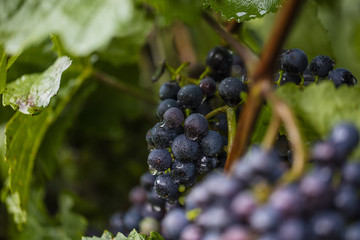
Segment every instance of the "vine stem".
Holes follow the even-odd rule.
[[[273,107],[276,113],[284,124],[287,134],[292,145],[294,150],[293,161],[292,165],[291,170],[284,175],[279,181],[280,185],[286,183],[291,182],[299,178],[303,173],[305,169],[306,161],[307,157],[306,154],[306,150],[296,119],[289,106],[277,96],[274,92],[271,91],[266,93],[266,97]]]
[[[273,71],[278,54],[287,36],[291,26],[304,0],[288,0],[279,11],[272,31],[268,40],[262,52],[260,61],[254,61],[254,58],[248,59],[244,58],[245,64],[248,68],[249,63],[256,63],[256,68],[252,72],[253,66],[250,66],[249,77],[250,93],[238,122],[233,144],[228,154],[225,166],[224,171],[229,174],[231,173],[231,168],[237,158],[244,154],[245,151],[249,142],[251,132],[255,124],[256,118],[260,110],[261,105],[265,99],[265,93],[272,92],[272,79]],[[234,37],[233,39],[230,34],[225,32],[225,34],[221,35],[238,53],[248,53],[242,49],[243,45],[235,44],[235,46],[242,46],[238,49],[233,46]],[[280,100],[275,102],[275,104],[280,104],[284,103]],[[219,32],[217,28],[215,31]],[[239,56],[243,57],[244,54]],[[210,25],[214,27],[212,23]]]
[[[221,107],[220,107],[213,110],[207,114],[205,116],[206,119],[210,119],[216,115],[220,113],[225,112],[227,111],[227,107],[226,105]]]
[[[269,125],[264,138],[261,145],[262,145],[262,147],[265,151],[269,151],[273,145],[278,134],[278,130],[280,126],[281,121],[280,120],[279,114],[275,111],[273,111],[271,121]]]
[[[228,126],[228,149],[231,149],[233,144],[235,133],[236,135],[236,112],[235,108],[227,106],[226,107],[226,111]]]
[[[153,105],[157,105],[157,101],[151,97],[151,95],[144,93],[138,89],[137,89],[130,85],[118,80],[114,77],[102,72],[98,70],[94,70],[93,76],[101,82],[109,86],[117,89],[134,97],[145,102],[149,103]]]

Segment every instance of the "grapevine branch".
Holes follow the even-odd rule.
[[[256,118],[263,102],[267,98],[273,102],[275,110],[279,108],[288,109],[290,113],[284,116],[280,115],[288,131],[289,135],[297,135],[292,132],[300,132],[296,124],[291,124],[293,116],[285,103],[279,99],[272,96],[276,96],[272,92],[272,77],[276,59],[285,41],[291,26],[294,21],[299,9],[304,0],[288,0],[279,11],[272,31],[269,38],[264,47],[260,60],[256,59],[249,49],[239,43],[227,32],[220,26],[207,14],[202,15],[204,18],[215,31],[226,40],[244,60],[249,74],[250,87],[250,92],[241,115],[238,122],[237,129],[232,146],[229,151],[224,171],[229,173],[233,164],[246,150],[251,132],[254,126]],[[301,156],[301,152],[297,151],[300,155],[295,158],[302,158],[303,161],[305,156]],[[293,168],[299,167],[295,165]],[[300,170],[295,171],[302,171],[300,166]],[[299,147],[303,147],[301,144]]]

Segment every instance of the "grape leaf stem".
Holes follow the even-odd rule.
[[[149,103],[153,105],[157,105],[157,101],[148,94],[144,93],[130,85],[118,80],[114,77],[98,70],[95,70],[93,74],[94,77],[101,82],[109,86],[117,89],[134,97],[147,103]]]

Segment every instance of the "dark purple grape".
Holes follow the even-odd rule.
[[[216,205],[208,208],[203,211],[198,217],[195,222],[200,226],[208,230],[220,230],[226,228],[233,220],[229,211],[222,205]]]
[[[139,230],[139,224],[142,219],[142,217],[141,208],[137,207],[132,207],[126,212],[123,219],[124,225],[128,231],[132,231],[134,229]]]
[[[335,63],[329,56],[323,55],[319,55],[312,60],[310,64],[310,70],[313,75],[321,77],[327,77],[330,71],[332,71],[335,64]]]
[[[180,235],[183,230],[189,223],[186,217],[186,214],[184,210],[180,208],[175,208],[166,214],[166,215],[161,223],[161,227],[163,236],[167,239],[175,240],[179,239]]]
[[[194,224],[189,224],[191,225],[187,225],[182,231],[180,238],[180,240],[202,240],[203,234],[202,236],[203,232],[202,229],[198,226]]]
[[[243,226],[235,225],[228,228],[224,231],[220,237],[220,240],[248,240],[252,239],[252,235],[250,230]]]
[[[284,72],[281,79],[280,85],[283,85],[289,83],[293,83],[297,85],[301,83],[301,79],[302,80],[300,75],[298,74],[286,72]]]
[[[323,211],[315,214],[315,215],[312,219],[311,223],[312,231],[314,235],[314,239],[328,240],[332,240],[339,239],[339,240],[344,239],[345,225],[343,217],[338,213],[337,212],[329,211]]]
[[[152,189],[152,190],[148,192],[147,197],[148,202],[151,203],[151,204],[155,210],[159,211],[164,208],[165,202],[165,200],[159,196],[155,190],[156,189]]]
[[[338,163],[340,159],[337,158],[336,149],[333,143],[326,141],[324,142],[320,142],[315,144],[312,151],[311,157],[316,163],[327,166],[332,165],[338,164]]]
[[[170,98],[166,99],[165,99],[160,102],[157,108],[157,116],[161,121],[163,118],[164,113],[170,108],[173,107],[179,107],[178,103],[173,99],[168,99]]]
[[[193,178],[195,175],[195,166],[193,163],[189,162],[182,162],[178,160],[175,160],[171,168],[171,175],[174,180],[177,181],[181,183],[186,182]]]
[[[359,133],[356,126],[352,123],[348,122],[344,122],[336,125],[333,129],[329,137],[329,142],[330,142],[334,145],[336,149],[336,153],[339,158],[344,158],[358,145],[359,141]]]
[[[171,147],[172,148],[172,152],[176,159],[182,160],[185,161],[193,161],[197,159],[199,155],[199,146],[197,142],[187,139],[184,134],[177,136],[174,140]]]
[[[178,193],[179,184],[174,181],[169,174],[164,174],[162,175],[158,175],[156,179],[154,184],[154,188],[157,194],[161,197],[167,200],[172,201],[177,200],[180,194]]]
[[[360,221],[357,221],[347,228],[345,238],[345,240],[360,240]]]
[[[279,228],[278,233],[279,240],[304,240],[308,239],[309,234],[308,231],[306,224],[302,220],[297,218],[292,218],[294,219],[289,219],[282,223]]]
[[[164,82],[166,83],[162,84],[159,90],[159,96],[161,100],[167,99],[169,98],[177,100],[177,94],[180,89],[180,88],[177,82]]]
[[[125,226],[124,223],[123,218],[123,214],[119,212],[115,212],[111,217],[109,222],[110,228],[109,230],[112,232],[119,232],[126,233],[128,231]]]
[[[248,221],[250,217],[253,213],[257,206],[256,200],[252,193],[247,191],[243,192],[241,192],[236,195],[235,196],[232,200],[230,205],[230,209],[232,213],[236,216],[239,221],[246,222]]]
[[[200,207],[204,207],[209,203],[211,199],[210,194],[204,186],[200,184],[199,184],[195,186],[186,197],[185,202],[186,209],[189,210]]]
[[[163,116],[163,121],[167,127],[168,126],[170,128],[176,128],[180,126],[184,120],[184,115],[182,111],[178,108],[174,107],[170,107],[172,108],[167,109]]]
[[[217,46],[210,50],[207,56],[206,62],[207,64],[213,72],[219,75],[228,75],[231,73],[231,69],[233,60],[231,52],[226,48],[219,46]]]
[[[203,153],[205,156],[214,156],[220,152],[222,150],[223,146],[223,142],[222,137],[219,133],[215,131],[209,130],[206,136],[200,141],[200,145]]]
[[[153,188],[154,182],[156,178],[156,176],[151,174],[148,172],[147,172],[143,174],[140,179],[140,183],[141,187],[142,187],[146,190],[149,191]]]
[[[350,185],[341,185],[341,186],[338,190],[334,198],[334,204],[339,211],[346,217],[349,219],[352,219],[356,217],[359,217],[360,205],[360,199],[358,198],[357,189]]]
[[[170,147],[173,141],[177,135],[177,133],[175,129],[171,129],[166,126],[165,125],[163,122],[159,122],[152,128],[151,133],[151,139],[155,146],[157,148],[161,149]]]
[[[185,134],[187,138],[194,141],[199,139],[206,135],[208,131],[208,123],[205,117],[202,115],[198,113],[193,113],[188,116],[185,120],[184,125]]]
[[[132,188],[129,194],[129,201],[134,205],[141,205],[145,203],[147,199],[147,194],[145,189],[141,187],[137,186],[137,187]]]
[[[154,207],[151,205],[153,204],[147,203],[142,207],[142,214],[144,218],[146,217],[150,217],[155,219],[160,220],[162,219],[165,213],[165,212],[164,208],[160,208]]]
[[[308,60],[306,55],[302,50],[295,48],[294,49],[290,49],[283,52],[281,56],[281,68],[286,72],[296,74],[302,74],[303,72],[306,68],[308,64]]]
[[[243,187],[239,182],[232,178],[228,178],[225,176],[220,172],[213,172],[209,174],[208,174],[203,184],[203,185],[207,190],[210,194],[216,198],[229,198],[233,196],[237,193],[239,189],[243,188]]]
[[[170,153],[169,153],[167,149],[154,149],[149,153],[147,161],[150,169],[156,171],[161,171],[159,172],[165,171],[171,167],[172,163],[172,157]]]
[[[209,97],[214,95],[216,91],[216,83],[213,78],[207,77],[203,79],[202,79],[200,83],[199,82],[199,86],[203,92],[205,96]]]
[[[290,185],[278,189],[274,192],[272,194],[270,197],[270,202],[269,200],[270,205],[276,209],[280,212],[282,216],[286,217],[293,216],[300,214],[304,207],[304,201],[301,195],[296,186],[290,186]]]
[[[281,220],[279,212],[274,208],[270,206],[264,206],[259,207],[255,210],[250,218],[250,226],[255,230],[261,233],[269,232],[269,231],[274,229],[277,227]]]
[[[194,84],[190,84],[185,86],[180,89],[177,95],[178,100],[181,105],[182,106],[186,108],[196,108],[201,104],[203,97],[203,93],[200,87]]]
[[[337,68],[330,72],[328,78],[334,83],[335,87],[338,87],[345,84],[349,86],[352,86],[356,84],[357,83],[357,79],[355,78],[351,72],[346,69],[342,68]]]
[[[228,77],[221,81],[220,85],[219,86],[219,93],[221,97],[228,106],[233,107],[237,106],[240,102],[241,101],[240,94],[241,92],[246,91],[246,85],[239,79],[232,77]]]
[[[200,158],[199,158],[196,163],[196,169],[199,174],[204,174],[212,170],[218,166],[219,161],[217,157],[210,157],[204,156]]]
[[[342,181],[346,184],[350,184],[357,188],[360,188],[360,163],[347,163],[342,170]]]

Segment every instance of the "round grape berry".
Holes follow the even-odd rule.
[[[313,75],[321,77],[327,77],[330,71],[332,71],[335,64],[335,63],[329,56],[323,55],[319,55],[312,60],[310,64],[310,70]]]
[[[153,149],[148,156],[148,162],[149,168],[158,171],[165,171],[171,167],[172,163],[172,158],[170,153],[165,149]]]
[[[281,68],[286,72],[296,74],[301,74],[306,68],[308,64],[308,60],[306,55],[302,50],[295,48],[294,49],[290,49],[283,52],[281,56]]]
[[[205,117],[202,115],[198,113],[193,113],[188,116],[185,120],[184,125],[185,134],[187,138],[194,141],[199,139],[206,135],[208,131],[208,123]]]
[[[214,95],[216,91],[216,84],[215,80],[209,77],[202,79],[199,85],[205,96],[209,97]]]
[[[167,126],[170,128],[176,128],[180,126],[184,120],[184,115],[182,111],[178,108],[174,107],[172,107],[167,110],[166,111],[163,116],[163,120],[166,126]]]
[[[228,77],[221,81],[220,85],[219,86],[219,93],[221,97],[225,102],[228,106],[233,107],[237,106],[240,102],[241,101],[240,94],[242,91],[246,91],[246,85],[239,79],[232,77]]]
[[[351,86],[355,85],[357,83],[357,79],[355,78],[351,72],[346,69],[342,68],[337,68],[330,72],[328,78],[334,83],[335,87],[338,87],[344,84]]]
[[[186,108],[194,108],[198,107],[201,103],[203,98],[203,93],[200,87],[194,84],[190,84],[185,86],[180,89],[177,95],[178,100],[181,105],[182,106]]]
[[[178,196],[179,198],[179,194],[178,190],[179,184],[175,182],[169,174],[161,174],[163,175],[158,175],[154,183],[154,188],[157,194],[161,197],[167,200],[172,201],[177,200]]]
[[[206,61],[207,64],[214,73],[222,75],[228,75],[232,72],[231,71],[233,59],[231,52],[226,48],[220,46],[216,47],[209,51]]]
[[[164,82],[166,83],[162,84],[159,90],[159,96],[161,100],[163,100],[169,98],[177,100],[177,94],[180,89],[180,87],[178,83],[176,82]]]

